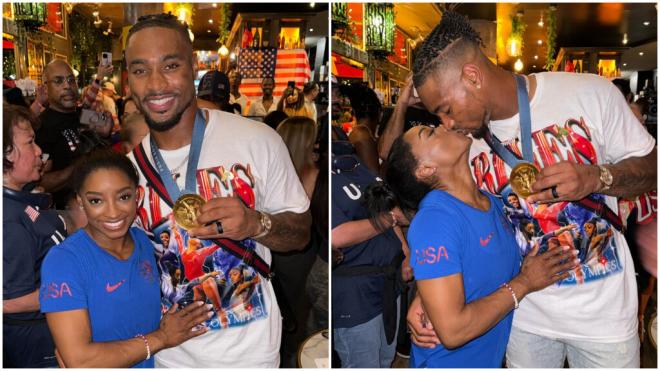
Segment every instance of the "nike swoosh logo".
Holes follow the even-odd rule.
[[[485,238],[480,238],[480,243],[483,247],[487,246],[490,241],[492,237],[492,233]]]
[[[125,279],[124,279],[119,282],[113,285],[110,285],[108,282],[106,285],[106,290],[109,294],[110,293],[114,291],[120,287],[125,281]]]

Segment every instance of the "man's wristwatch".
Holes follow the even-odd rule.
[[[266,213],[259,211],[260,216],[261,232],[251,238],[255,239],[262,238],[270,233],[272,227],[272,223],[269,215]]]
[[[606,167],[602,165],[598,165],[600,172],[599,178],[601,183],[601,187],[599,191],[600,192],[606,191],[609,190],[613,183],[613,177],[609,169]]]

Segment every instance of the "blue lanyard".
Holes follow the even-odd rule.
[[[196,194],[196,176],[197,166],[201,151],[205,128],[205,120],[202,111],[198,109],[195,118],[191,145],[190,145],[185,184],[184,194]],[[177,200],[182,193],[173,178],[168,167],[162,157],[153,136],[150,137],[151,145],[151,152],[155,167],[159,174],[170,197],[173,202]]]
[[[484,138],[491,148],[512,168],[516,165],[523,162],[533,163],[533,156],[531,140],[531,120],[529,99],[524,77],[516,74],[515,76],[517,88],[517,93],[519,114],[521,135],[522,149],[523,159],[521,160],[505,147],[489,130],[486,134]]]

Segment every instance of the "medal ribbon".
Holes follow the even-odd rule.
[[[531,140],[531,120],[529,99],[526,87],[525,78],[521,75],[515,74],[517,89],[517,94],[519,114],[523,160],[519,159],[509,150],[488,130],[484,138],[488,145],[512,168],[520,163],[525,162],[533,164],[533,156]]]
[[[189,156],[185,181],[184,194],[196,194],[196,177],[197,167],[201,151],[205,128],[205,120],[202,111],[198,109],[196,113],[193,130],[192,140],[189,151]],[[170,171],[162,157],[153,136],[150,136],[151,152],[155,167],[159,174],[162,181],[171,200],[177,200],[182,193],[178,186],[174,180]]]

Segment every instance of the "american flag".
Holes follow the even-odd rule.
[[[38,211],[31,206],[28,205],[24,211],[26,211],[25,212],[31,220],[33,222],[33,224],[40,214]]]
[[[275,87],[273,95],[277,97],[281,96],[289,81],[294,80],[297,87],[301,88],[311,78],[311,73],[308,58],[304,49],[251,48],[246,48],[241,50],[238,63],[242,78],[242,82],[240,88],[240,93],[245,95],[250,99],[258,98],[262,95],[261,82],[264,77],[274,77],[275,81]]]

